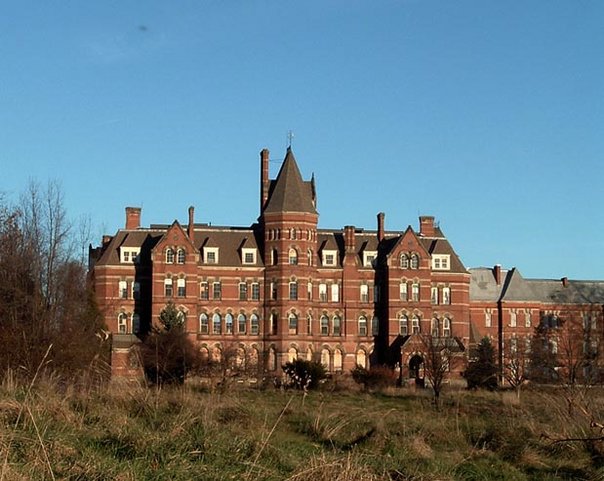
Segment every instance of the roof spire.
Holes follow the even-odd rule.
[[[293,138],[294,138],[294,134],[292,130],[289,130],[287,134],[287,149],[290,150],[291,150]]]

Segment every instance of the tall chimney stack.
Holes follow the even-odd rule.
[[[191,241],[194,241],[194,206],[190,206],[188,210],[188,227],[187,232],[188,236]]]
[[[385,213],[381,212],[377,214],[377,223],[378,231],[377,235],[378,237],[378,241],[380,242],[384,239],[384,235]]]
[[[261,193],[260,205],[261,213],[264,208],[268,199],[269,187],[270,184],[269,179],[269,150],[265,148],[260,152],[261,162],[261,187],[260,185]]]
[[[434,237],[435,233],[434,218],[433,216],[419,216],[420,228],[420,235],[427,237]]]
[[[355,246],[355,227],[353,226],[346,226],[345,225],[344,230],[345,252],[354,252]]]
[[[501,280],[502,282],[501,275],[501,266],[500,264],[496,264],[493,269],[493,272],[495,279],[497,285],[501,285]]]
[[[134,229],[138,229],[140,226],[141,208],[135,207],[126,207],[125,212],[126,210],[126,220],[125,229],[131,230]]]

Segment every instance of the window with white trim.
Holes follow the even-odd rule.
[[[413,269],[417,269],[419,268],[420,260],[419,255],[415,253],[414,252],[411,256],[410,261],[410,268]]]
[[[517,314],[516,310],[512,309],[511,311],[510,309],[510,327],[516,327],[517,325]]]
[[[127,281],[119,281],[118,286],[119,294],[119,298],[123,299],[127,299],[128,297],[128,290]]]
[[[367,319],[365,316],[361,315],[358,320],[358,334],[361,336],[366,336],[367,334]]]
[[[128,318],[127,314],[121,312],[118,316],[118,333],[123,334],[129,333],[128,332]]]
[[[288,330],[290,335],[297,335],[298,333],[298,318],[294,313],[290,313],[288,319]]]
[[[341,335],[342,321],[341,317],[337,315],[333,317],[332,324],[332,335],[335,336],[339,336]]]
[[[216,300],[220,300],[221,298],[221,282],[218,281],[213,283],[213,299]]]
[[[227,313],[225,316],[225,333],[228,334],[233,334],[234,324],[234,319],[231,313]]]
[[[329,320],[327,316],[326,315],[322,315],[320,319],[320,331],[321,335],[328,335],[329,333]]]
[[[376,258],[377,258],[377,251],[364,251],[363,254],[363,266],[366,267],[374,267]]]
[[[490,309],[486,309],[488,310],[485,310],[485,327],[491,327],[492,325],[492,313]]]
[[[438,304],[438,287],[431,287],[431,303],[434,304]]]
[[[399,334],[402,336],[407,336],[408,334],[408,318],[406,315],[402,314],[399,318]]]
[[[221,317],[219,313],[215,313],[212,318],[212,328],[213,334],[221,334],[222,326],[222,321]]]
[[[209,300],[209,286],[208,282],[204,281],[203,280],[200,284],[200,299],[205,300]]]
[[[307,335],[311,335],[312,333],[312,327],[313,319],[311,314],[308,314],[307,317]]]
[[[247,321],[246,316],[242,313],[241,312],[238,316],[238,333],[241,334],[246,334],[247,328]]]
[[[259,333],[259,318],[256,314],[252,314],[250,317],[250,333],[253,335],[258,335]]]
[[[120,263],[138,263],[139,261],[140,248],[136,247],[120,247]]]
[[[208,317],[206,313],[201,313],[199,319],[199,332],[202,334],[208,334],[209,332],[209,321]]]
[[[182,278],[178,278],[180,279],[177,279],[177,296],[180,297],[185,297],[186,295],[186,279]]]
[[[451,321],[448,317],[444,317],[443,319],[442,326],[442,333],[443,337],[451,337]]]
[[[418,316],[417,315],[413,315],[411,324],[412,334],[419,334],[421,330],[420,325],[420,320]]]
[[[436,317],[431,320],[431,336],[434,337],[440,337],[440,330],[439,321]]]
[[[293,281],[289,283],[289,299],[292,300],[298,300],[298,283],[295,281]]]
[[[312,300],[313,296],[313,286],[312,282],[308,282],[307,285],[307,298],[308,300]]]
[[[420,287],[419,283],[415,282],[412,285],[412,301],[414,301],[416,302],[420,300]]]
[[[298,255],[297,251],[293,248],[290,248],[288,253],[289,265],[297,265],[298,263]]]
[[[171,297],[173,294],[173,282],[171,278],[166,278],[164,281],[164,293],[165,297]]]
[[[525,327],[531,327],[532,323],[531,315],[531,311],[530,309],[526,309],[525,312]]]
[[[257,250],[254,248],[242,248],[242,263],[248,265],[252,265],[256,264],[256,260]]]
[[[260,300],[260,284],[257,282],[255,282],[251,284],[251,296],[252,300],[256,300],[254,301]]]
[[[364,303],[368,303],[369,301],[369,289],[368,285],[364,284],[363,283],[360,287],[360,301]]]
[[[339,285],[337,284],[331,284],[331,302],[339,302]]]
[[[450,254],[432,254],[432,269],[435,270],[444,270],[442,271],[450,270]]]
[[[166,263],[168,264],[172,264],[174,263],[175,255],[174,251],[172,248],[168,248],[166,251]]]
[[[342,364],[343,356],[342,351],[338,348],[337,347],[334,351],[333,358],[333,367],[334,371],[338,372],[342,371]]]
[[[204,247],[203,250],[203,259],[205,264],[218,264],[219,260],[219,248],[217,247]]]
[[[409,267],[409,258],[406,253],[402,253],[400,256],[399,264],[402,269],[408,269]]]
[[[323,266],[335,266],[336,264],[336,257],[337,251],[335,250],[323,250],[322,253],[322,258]]]
[[[451,291],[450,287],[443,287],[442,290],[442,304],[445,305],[450,305],[451,303]]]
[[[323,283],[320,283],[319,286],[319,300],[322,302],[327,302],[327,285]]]
[[[239,285],[239,300],[242,301],[247,301],[248,295],[248,286],[246,282],[240,282]]]
[[[186,259],[186,252],[184,249],[180,248],[177,251],[177,263],[180,264],[184,264]]]

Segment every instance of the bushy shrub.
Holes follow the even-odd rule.
[[[379,389],[395,385],[396,381],[396,374],[393,369],[386,366],[375,366],[367,369],[357,364],[355,368],[351,372],[354,381],[358,384],[362,385],[364,389],[368,390]]]
[[[319,362],[300,359],[288,362],[282,366],[283,371],[287,379],[286,384],[290,387],[298,389],[314,389],[319,385],[321,381],[327,378],[327,372],[325,366]]]

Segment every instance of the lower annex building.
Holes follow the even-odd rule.
[[[542,313],[553,309],[547,295],[536,296],[527,281],[515,283],[514,296],[523,298],[507,310],[503,308],[512,282],[521,278],[516,270],[502,272],[500,266],[467,270],[432,216],[420,216],[418,231],[409,226],[403,231],[385,230],[385,214],[378,213],[376,230],[368,230],[348,225],[338,229],[318,229],[317,194],[314,178],[304,181],[290,147],[275,180],[269,178],[269,151],[265,149],[260,152],[260,216],[250,227],[221,227],[195,222],[194,207],[189,207],[188,224],[140,226],[141,208],[127,207],[125,227],[112,236],[103,236],[102,246],[90,249],[91,276],[96,297],[112,340],[112,374],[129,376],[138,372],[132,356],[139,336],[147,332],[170,301],[181,313],[185,331],[205,355],[218,362],[232,355],[238,364],[247,363],[266,373],[278,373],[282,364],[297,357],[321,361],[331,372],[348,371],[357,365],[400,363],[405,377],[421,377],[422,356],[413,343],[415,335],[428,334],[443,340],[461,361],[450,366],[457,376],[463,371],[469,347],[485,335],[496,339],[501,351],[506,337],[525,336]],[[604,302],[604,283],[590,283],[600,297],[597,302]],[[574,281],[547,281],[566,286]],[[514,325],[509,317],[512,312],[517,316]],[[582,305],[576,298],[565,302]],[[602,308],[596,321],[601,323]]]

